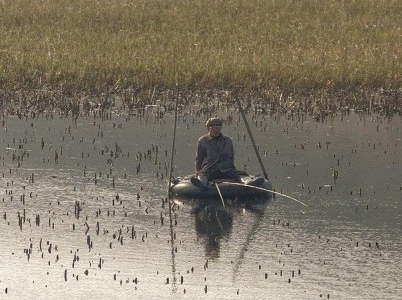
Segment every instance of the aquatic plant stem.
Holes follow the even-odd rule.
[[[269,192],[288,198],[297,202],[303,205],[304,206],[309,206],[307,205],[301,201],[297,199],[287,195],[268,189],[263,188],[250,185],[242,184],[243,183],[227,182],[221,182],[224,183],[232,185],[235,185],[252,188]]]

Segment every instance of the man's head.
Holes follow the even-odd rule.
[[[212,126],[222,126],[222,121],[221,119],[216,117],[211,117],[213,118],[209,118],[206,123],[206,127],[208,128]]]
[[[222,125],[222,121],[220,118],[214,117],[209,119],[208,119],[206,123],[206,126],[210,134],[210,135],[214,137],[219,135],[221,131]]]

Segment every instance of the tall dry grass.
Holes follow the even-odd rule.
[[[101,91],[124,89],[132,86],[139,89],[172,88],[178,80],[181,85],[190,89],[229,89],[236,87],[243,89],[281,89],[289,91],[323,89],[396,89],[401,87],[402,61],[402,1],[392,0],[156,0],[0,0],[0,83],[5,90],[32,89],[45,86],[70,91]]]

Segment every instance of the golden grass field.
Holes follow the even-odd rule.
[[[27,90],[45,87],[72,92],[99,92],[124,89],[132,87],[139,89],[172,89],[178,81],[182,88],[193,90],[228,89],[237,88],[244,90],[277,89],[292,92],[322,90],[364,90],[378,89],[393,90],[401,88],[402,60],[402,1],[394,0],[190,0],[0,0],[0,82],[3,90]]]

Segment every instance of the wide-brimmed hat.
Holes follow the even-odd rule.
[[[213,125],[222,125],[222,119],[215,117],[211,117],[213,118],[209,118],[206,123],[206,126],[209,127]]]

